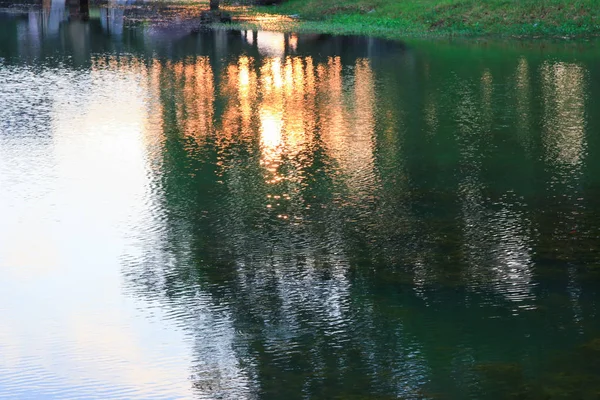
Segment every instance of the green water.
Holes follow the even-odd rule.
[[[407,399],[595,399],[600,397],[600,254],[597,248],[600,234],[600,55],[596,42],[462,41],[393,43],[364,38],[225,31],[190,32],[187,25],[132,27],[122,25],[123,9],[91,9],[89,21],[75,18],[62,6],[0,14],[0,338],[0,398]]]

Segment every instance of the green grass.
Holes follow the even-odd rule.
[[[484,35],[544,37],[559,36],[590,36],[600,34],[600,0],[388,0],[286,0],[281,5],[253,8],[251,12],[265,12],[284,15],[298,14],[301,22],[287,24],[297,31],[310,31],[336,33],[351,33],[390,37],[409,36],[442,36],[459,35],[480,36]],[[287,30],[285,24],[281,26]]]

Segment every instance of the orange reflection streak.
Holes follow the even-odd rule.
[[[285,99],[286,109],[290,111],[285,113],[285,120],[286,142],[288,152],[292,157],[296,157],[307,145],[307,140],[305,128],[305,120],[311,120],[305,110],[305,106],[304,67],[301,59],[297,58],[293,59],[287,58],[285,68]]]
[[[163,118],[164,110],[162,102],[160,100],[160,91],[162,67],[161,63],[155,59],[150,67],[146,70],[146,75],[148,98],[148,110],[153,110],[149,114],[146,123],[148,128],[144,130],[145,134],[144,139],[146,143],[148,158],[148,167],[152,169],[159,168],[162,157],[163,146],[166,139],[163,129]]]
[[[256,91],[257,79],[256,72],[250,70],[250,66],[253,62],[253,60],[245,56],[240,58],[239,63],[239,75],[238,77],[239,81],[238,85],[240,108],[242,120],[242,131],[246,136],[250,136],[249,132],[252,115],[252,109],[256,99]]]
[[[305,131],[311,134],[311,138],[317,128],[316,113],[316,85],[315,70],[312,57],[306,57],[304,61],[306,65],[304,69],[304,73],[302,77],[303,80],[302,85],[304,92],[304,100],[303,104],[304,108],[303,111],[305,115],[303,122],[305,127]],[[298,58],[298,69],[302,69],[302,59]],[[297,85],[301,84],[299,81]]]
[[[318,109],[321,118],[319,118],[321,135],[332,157],[337,160],[343,157],[345,151],[343,143],[343,138],[346,131],[346,118],[344,112],[342,82],[341,73],[341,62],[339,57],[335,57],[328,60],[327,65],[319,64],[317,67],[317,73],[319,85],[318,91],[326,96],[325,104]]]
[[[259,117],[261,125],[261,163],[269,175],[266,179],[268,183],[276,183],[282,180],[300,182],[306,159],[299,160],[299,156],[307,147],[311,141],[316,124],[314,109],[315,105],[315,94],[314,73],[311,59],[307,60],[306,66],[303,59],[287,57],[282,65],[280,59],[275,58],[266,60],[261,69],[261,81],[263,97],[259,108]],[[283,176],[279,169],[284,158],[295,167]]]
[[[186,62],[178,62],[173,67],[175,83],[181,89],[177,103],[177,116],[183,132],[185,136],[192,137],[199,143],[203,142],[212,132],[214,111],[213,107],[214,101],[214,81],[213,72],[207,57],[200,57],[194,60],[186,60]]]
[[[237,64],[230,64],[226,68],[220,88],[220,96],[228,100],[225,105],[225,109],[220,119],[222,125],[217,130],[217,140],[220,145],[219,151],[224,150],[230,143],[245,143],[249,145],[252,140],[252,127],[253,113],[256,107],[257,101],[257,75],[253,68],[254,60],[246,56],[241,56]]]
[[[367,169],[372,170],[373,166],[373,162],[375,119],[374,115],[375,103],[374,80],[369,61],[365,59],[361,59],[356,62],[355,69],[354,110],[355,122],[352,126],[352,140],[353,151],[349,152],[352,155],[348,161],[348,168],[355,171]]]
[[[350,191],[350,199],[357,202],[362,201],[367,194],[372,195],[373,187],[377,180],[373,171],[374,153],[375,104],[374,80],[372,70],[368,60],[361,59],[356,61],[352,91],[345,91],[342,76],[341,60],[337,57],[329,59],[327,67],[320,65],[318,70],[321,81],[321,89],[327,96],[327,104],[320,109],[321,133],[326,146],[332,158],[336,160],[345,179],[347,187]],[[345,97],[352,94],[351,98]]]
[[[240,71],[244,68],[241,63],[237,65],[232,64],[227,66],[223,78],[223,82],[220,88],[220,96],[230,100],[226,103],[225,109],[221,117],[221,127],[217,131],[217,140],[222,148],[234,140],[242,140],[239,136],[240,132],[240,108],[238,103],[234,100],[238,95],[242,96],[246,96],[245,102],[246,112],[250,114],[248,101],[250,96],[249,85],[250,76],[246,76]],[[248,82],[241,82],[247,78]]]
[[[268,172],[271,176],[266,180],[270,183],[276,183],[284,178],[276,173],[281,162],[281,156],[283,149],[283,140],[282,135],[284,103],[283,99],[282,86],[283,80],[282,76],[281,60],[277,58],[266,59],[261,69],[261,82],[263,89],[263,97],[259,109],[260,126],[261,164]]]

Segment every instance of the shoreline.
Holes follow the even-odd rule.
[[[592,8],[576,12],[586,15],[586,19],[593,23],[585,24],[570,19],[571,12],[556,17],[559,21],[536,22],[535,18],[529,16],[532,22],[523,23],[519,20],[483,25],[480,16],[476,16],[469,20],[454,24],[450,22],[438,23],[448,19],[426,20],[426,13],[416,13],[410,18],[403,19],[377,15],[377,11],[359,12],[344,10],[331,14],[322,6],[318,6],[318,0],[291,0],[285,4],[267,6],[222,6],[223,10],[232,14],[233,22],[229,24],[218,23],[213,25],[216,29],[254,29],[285,32],[367,36],[393,40],[412,39],[459,38],[492,39],[550,39],[565,40],[590,39],[600,37],[600,12]],[[307,13],[305,8],[315,4],[315,9]],[[304,1],[307,5],[299,8],[300,1]],[[555,0],[558,5],[563,0]],[[422,11],[431,9],[426,7]]]
[[[233,5],[227,2],[221,5],[220,10],[231,15],[233,22],[200,23],[201,14],[208,10],[208,0],[159,0],[146,3],[133,3],[116,7],[125,11],[123,24],[131,26],[140,24],[161,25],[167,26],[184,24],[196,27],[221,30],[259,30],[280,32],[363,36],[397,41],[416,40],[460,39],[473,40],[551,40],[564,41],[597,40],[600,36],[600,7],[582,7],[597,0],[575,0],[579,8],[573,8],[560,15],[546,14],[544,23],[538,22],[531,14],[506,21],[483,24],[486,18],[497,18],[488,11],[478,14],[474,12],[456,11],[452,8],[476,0],[451,0],[442,7],[428,2],[433,0],[412,0],[414,4],[421,5],[410,14],[403,9],[407,3],[394,3],[395,0],[334,0],[322,5],[319,0],[290,0],[278,5]],[[17,3],[3,9],[4,12],[20,13],[40,4]],[[90,1],[90,5],[99,8],[111,7],[105,0]],[[550,3],[558,7],[564,6],[568,0],[544,0],[546,6]],[[364,8],[366,4],[382,3],[382,10]],[[582,15],[578,21],[570,17],[574,12]],[[404,16],[398,19],[390,12],[394,10]],[[485,7],[489,8],[491,4],[501,0],[489,0]],[[457,16],[462,19],[457,23],[449,20]],[[503,8],[516,4],[504,1]],[[355,5],[341,8],[340,4]],[[336,9],[327,8],[336,3]],[[537,0],[522,0],[526,3]],[[523,18],[530,22],[522,23]],[[497,10],[499,15],[505,11]],[[391,11],[384,7],[392,7]]]

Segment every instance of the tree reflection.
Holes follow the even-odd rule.
[[[537,289],[545,278],[534,270],[539,213],[528,205],[529,194],[517,185],[505,192],[485,177],[498,161],[491,150],[497,130],[495,103],[508,100],[497,92],[493,82],[511,79],[523,89],[524,61],[514,61],[512,76],[481,68],[478,81],[454,76],[455,85],[442,94],[431,93],[415,102],[407,87],[378,89],[377,82],[391,72],[389,64],[374,70],[369,60],[354,56],[320,58],[286,55],[284,45],[276,56],[259,45],[224,63],[204,56],[157,64],[156,92],[160,93],[164,134],[161,195],[166,216],[166,236],[161,243],[164,262],[149,261],[137,274],[153,277],[142,291],[152,298],[163,292],[167,306],[175,308],[194,338],[197,361],[191,377],[199,393],[206,396],[278,398],[307,396],[321,398],[359,394],[413,397],[433,395],[436,391],[477,393],[479,376],[473,366],[493,359],[533,363],[531,356],[544,332],[557,329],[560,311],[543,323],[539,314],[546,306],[548,296]],[[448,144],[426,154],[417,153],[444,127],[451,126],[455,136],[441,138]],[[514,139],[526,145],[517,162],[532,169],[535,138],[521,139],[522,128]],[[537,106],[527,94],[518,90],[514,99],[519,110],[533,110]],[[436,85],[428,73],[409,84]],[[438,180],[445,171],[423,167],[439,165],[457,172]],[[244,34],[242,38],[260,42],[262,36]],[[406,113],[419,107],[424,111],[417,117]],[[515,126],[527,125],[521,114],[514,122]],[[548,101],[561,103],[562,90]],[[497,344],[481,352],[488,340]],[[301,39],[293,52],[302,52]]]

